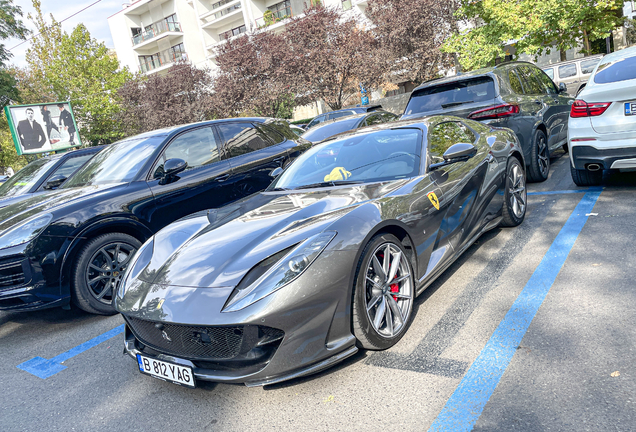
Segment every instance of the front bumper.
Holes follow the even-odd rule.
[[[270,384],[320,371],[356,353],[355,338],[351,332],[351,294],[354,251],[331,251],[312,265],[299,278],[272,294],[239,311],[221,312],[233,288],[199,288],[161,285],[138,281],[128,287],[123,299],[116,298],[115,304],[126,320],[125,352],[134,357],[138,354],[191,367],[196,379],[230,383],[243,383],[249,386]],[[215,336],[206,338],[226,343],[234,337],[229,332],[234,330],[241,331],[243,339],[232,343],[230,349],[212,350],[223,354],[197,356],[195,348],[184,351],[166,348],[161,342],[162,332],[173,341],[201,342],[204,333]],[[142,326],[148,330],[148,335],[142,335],[135,322],[143,321]]]
[[[586,169],[588,165],[593,163],[601,165],[603,169],[611,169],[632,168],[636,167],[636,147],[610,148],[596,148],[590,145],[576,145],[571,147],[570,152],[574,167],[580,170]]]

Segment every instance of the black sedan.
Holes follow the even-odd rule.
[[[268,174],[275,168],[284,166],[310,144],[303,146],[291,140],[297,138],[285,123],[258,118],[234,119],[194,124],[142,134],[108,146],[87,163],[59,189],[0,209],[0,309],[25,310],[68,305],[70,301],[88,312],[105,314],[113,313],[112,296],[130,259],[142,243],[166,225],[193,212],[220,206],[266,188],[272,179]]]
[[[357,114],[326,121],[312,128],[300,136],[313,143],[317,143],[338,134],[367,126],[375,125],[396,120],[400,117],[390,112],[382,111]]]
[[[360,348],[377,350],[392,347],[404,334],[412,318],[414,299],[484,232],[498,226],[516,226],[523,221],[526,209],[525,171],[521,149],[513,131],[493,128],[470,120],[439,116],[410,121],[390,123],[359,130],[312,147],[277,177],[266,191],[223,207],[172,224],[147,241],[134,258],[115,297],[115,304],[126,320],[125,350],[136,359],[140,372],[193,387],[195,379],[263,385],[317,372],[355,353]]]
[[[100,146],[72,151],[59,155],[54,155],[40,158],[28,164],[0,186],[0,208],[19,202],[37,194],[43,194],[58,187],[85,163],[104,147]]]

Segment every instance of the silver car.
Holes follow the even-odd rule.
[[[565,84],[567,88],[567,93],[573,96],[577,95],[586,85],[590,75],[603,56],[603,54],[578,59],[556,63],[544,68],[543,71],[554,81],[557,86],[561,83]]]

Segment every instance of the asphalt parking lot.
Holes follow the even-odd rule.
[[[237,431],[252,430],[432,430],[544,431],[553,430],[627,431],[636,429],[636,306],[634,245],[636,241],[636,172],[611,175],[602,189],[577,188],[571,181],[567,156],[560,153],[552,160],[551,177],[544,183],[530,185],[526,221],[518,228],[493,230],[482,237],[415,302],[415,317],[405,337],[391,351],[361,352],[334,368],[313,376],[263,388],[199,382],[197,389],[188,389],[140,374],[134,360],[124,355],[120,316],[104,317],[57,309],[28,313],[0,313],[0,422],[2,431],[201,430]]]

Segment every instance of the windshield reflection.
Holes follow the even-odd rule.
[[[112,144],[108,146],[89,161],[72,177],[61,187],[65,189],[82,186],[110,184],[130,182],[139,172],[147,160],[162,142],[164,137],[154,137],[146,139],[134,139]]]
[[[318,145],[310,149],[301,156],[271,184],[268,190],[281,189],[291,189],[332,186],[340,184],[395,180],[413,177],[419,174],[422,134],[419,129],[411,128],[375,131],[363,134],[358,134]]]

